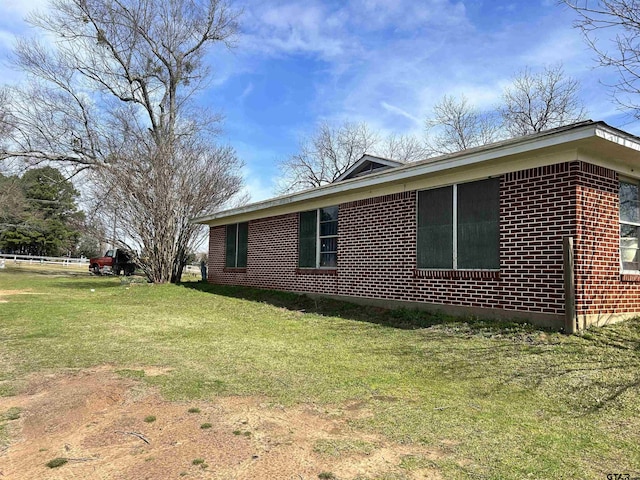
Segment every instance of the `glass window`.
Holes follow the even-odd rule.
[[[226,226],[225,266],[231,268],[246,268],[247,264],[248,240],[248,223],[246,222]]]
[[[490,179],[484,181],[474,182],[457,185],[457,267],[461,269],[499,269],[499,179]]]
[[[422,191],[418,193],[418,229],[417,264],[418,268],[444,269],[499,269],[499,178],[479,181]]]
[[[299,213],[299,255],[298,264],[300,268],[335,268],[337,264],[338,234],[338,206],[333,206]]]
[[[418,196],[418,268],[449,269],[453,268],[453,186],[421,191]]]
[[[621,265],[623,270],[632,271],[639,271],[640,269],[638,254],[639,241],[640,237],[639,193],[638,184],[625,181],[620,182],[619,196],[620,206],[620,247]]]

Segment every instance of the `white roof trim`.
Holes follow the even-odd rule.
[[[503,157],[520,154],[595,137],[599,137],[625,147],[640,151],[640,138],[612,127],[603,122],[586,121],[572,126],[563,127],[549,131],[496,143],[452,154],[407,164],[368,175],[330,184],[219,212],[195,218],[191,222],[206,224],[215,220],[273,208],[337,194],[351,190],[377,186],[460,167],[468,166]]]

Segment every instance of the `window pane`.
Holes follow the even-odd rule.
[[[320,266],[323,267],[336,267],[337,265],[337,253],[322,253],[320,257]]]
[[[320,210],[320,222],[324,221],[337,220],[338,218],[338,206],[334,206],[330,207],[322,208]]]
[[[631,222],[638,223],[640,222],[640,218],[638,206],[638,185],[629,183],[621,182],[620,185],[620,220],[624,222]]]
[[[237,263],[237,267],[241,268],[245,268],[247,265],[248,238],[248,224],[249,223],[246,222],[238,224],[238,240]]]
[[[324,252],[337,252],[337,249],[338,239],[335,237],[331,238],[321,238],[320,241],[320,249],[321,253]]]
[[[499,269],[499,179],[491,179],[481,181],[457,185],[457,265],[459,269]]]
[[[338,231],[338,222],[336,221],[330,221],[328,222],[321,222],[320,225],[320,236],[322,236],[337,235]]]
[[[436,189],[418,192],[418,239],[417,252],[418,268],[453,268],[453,187],[445,187]]]
[[[225,263],[225,267],[235,267],[236,255],[236,241],[237,224],[231,225],[226,225],[226,240]]]
[[[299,214],[299,267],[306,268],[312,268],[316,267],[316,249],[317,223],[317,213],[316,209],[311,211],[303,212]]]
[[[635,271],[640,270],[638,254],[640,228],[635,226],[621,224],[620,241],[620,252],[623,270],[633,270]]]

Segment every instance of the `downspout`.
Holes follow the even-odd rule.
[[[567,334],[573,334],[577,332],[577,321],[575,303],[575,284],[574,261],[574,238],[566,235],[563,239],[563,269],[564,283],[565,311],[564,332]]]

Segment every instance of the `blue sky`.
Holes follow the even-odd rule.
[[[480,107],[491,107],[499,102],[502,89],[517,71],[529,66],[533,72],[562,61],[566,73],[581,82],[582,96],[590,117],[637,134],[640,128],[618,112],[605,85],[613,82],[613,72],[595,67],[594,56],[572,25],[574,14],[554,0],[491,1],[405,0],[237,0],[234,4],[244,9],[236,48],[228,51],[221,47],[214,48],[209,56],[214,77],[202,101],[225,115],[223,139],[233,145],[245,163],[245,181],[254,201],[273,196],[274,181],[278,174],[277,161],[296,151],[299,139],[313,130],[319,122],[365,121],[383,133],[403,133],[424,134],[424,121],[434,105],[444,94],[463,95]],[[0,0],[0,55],[7,55],[15,36],[29,31],[22,19],[30,9],[46,6],[46,0]],[[2,67],[2,81],[19,81],[18,75]]]

